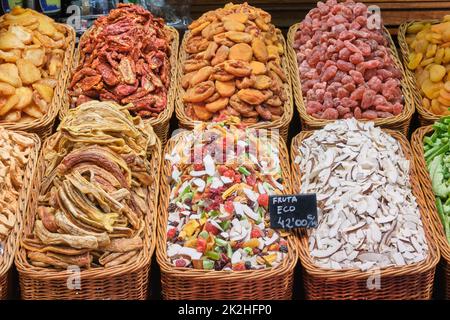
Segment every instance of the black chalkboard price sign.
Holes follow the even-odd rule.
[[[296,195],[275,195],[269,196],[269,208],[271,227],[275,229],[284,229],[307,228],[315,228],[318,226],[317,209],[317,203],[316,194],[298,194]]]

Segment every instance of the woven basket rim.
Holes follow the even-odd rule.
[[[443,258],[450,264],[450,244],[443,229],[442,223],[438,214],[434,200],[435,196],[432,190],[430,178],[424,158],[423,141],[424,136],[428,135],[434,131],[433,127],[431,126],[422,127],[418,128],[413,134],[411,138],[411,143],[413,146],[412,150],[419,178],[420,185],[426,201],[427,210],[433,218],[435,235],[440,247],[440,251]]]
[[[412,152],[408,142],[400,132],[389,129],[381,129],[396,139],[400,144],[405,157],[410,161],[410,182],[413,194],[416,198],[428,246],[428,253],[426,259],[418,263],[402,266],[393,266],[381,269],[379,274],[383,278],[392,278],[396,277],[422,273],[435,268],[439,260],[440,252],[434,240],[433,228],[431,226],[431,219],[424,205],[425,201],[420,188],[416,180],[417,179]],[[310,255],[308,242],[309,236],[304,232],[302,232],[299,239],[299,246],[298,251],[303,270],[315,277],[339,280],[362,280],[366,279],[373,274],[373,270],[363,271],[356,269],[349,269],[337,270],[319,267],[315,264]],[[294,159],[301,154],[298,151],[300,145],[303,140],[312,135],[314,131],[303,131],[293,138],[291,146],[292,172],[292,178],[294,187],[294,191],[300,191],[301,179],[301,175],[298,168],[298,164],[295,164]]]
[[[156,137],[156,145],[146,154],[151,156],[150,166],[155,173],[154,180],[149,187],[149,207],[144,220],[145,228],[144,226],[143,247],[138,255],[138,259],[133,262],[107,268],[103,267],[98,267],[87,269],[82,269],[80,275],[84,281],[87,281],[101,278],[106,280],[109,278],[123,274],[130,273],[140,270],[149,266],[156,246],[156,225],[157,216],[156,212],[159,189],[158,187],[161,149],[160,139]],[[27,258],[27,251],[20,243],[15,259],[15,264],[20,277],[26,277],[42,281],[63,280],[74,273],[61,269],[37,267],[30,264]],[[40,152],[33,191],[39,197],[40,191],[42,168],[45,164],[45,154],[47,146],[57,138],[58,132],[48,138],[44,143]],[[31,232],[35,222],[36,210],[33,210],[38,206],[38,201],[32,201],[30,196],[29,203],[29,211],[25,220],[23,229],[20,236],[22,237]]]
[[[160,124],[168,123],[173,113],[175,108],[174,106],[176,97],[177,71],[178,46],[179,40],[179,35],[178,30],[171,26],[165,25],[164,26],[165,31],[171,34],[170,53],[169,61],[170,63],[170,79],[173,79],[169,82],[169,86],[167,89],[167,97],[166,108],[155,118],[150,118],[142,119],[146,122],[149,123],[153,126],[162,125]],[[75,71],[78,66],[80,58],[79,43],[77,47],[74,51],[74,57],[69,74],[68,81],[70,82]],[[64,95],[64,103],[60,110],[59,115],[60,120],[66,116],[70,107],[70,99],[68,89]],[[80,43],[82,39],[90,34],[93,30],[93,26],[84,32],[80,39]]]
[[[280,119],[271,122],[267,121],[261,121],[255,124],[248,125],[249,128],[262,129],[272,129],[281,128],[289,124],[293,116],[293,104],[291,78],[288,68],[289,64],[286,42],[284,37],[282,34],[280,29],[276,28],[276,32],[283,46],[285,52],[281,59],[281,66],[284,71],[287,78],[287,82],[284,85],[288,99],[283,106],[284,112]],[[192,129],[198,124],[203,122],[201,121],[192,119],[186,114],[184,105],[182,98],[185,92],[181,85],[181,81],[183,74],[182,67],[187,58],[187,54],[185,50],[187,40],[190,34],[188,29],[184,34],[180,47],[179,52],[177,72],[177,93],[175,103],[175,112],[178,120],[181,126]]]
[[[74,29],[70,26],[66,24],[57,23],[57,25],[67,30],[67,38],[70,38],[68,45],[65,51],[62,68],[58,75],[57,85],[56,85],[51,103],[48,105],[48,109],[42,118],[36,119],[30,122],[21,123],[13,122],[0,121],[0,126],[13,130],[28,131],[38,131],[52,125],[60,110],[63,106],[62,98],[61,97],[63,92],[66,91],[67,80],[74,53],[75,41],[76,38]]]
[[[23,222],[27,213],[28,207],[28,198],[32,188],[22,188],[17,199],[18,206],[15,213],[16,218],[16,222],[6,240],[3,255],[3,261],[0,265],[0,277],[7,276],[9,270],[13,263],[16,252],[18,248],[20,234],[23,227]],[[30,156],[27,165],[24,170],[23,184],[28,185],[32,183],[34,178],[34,173],[36,168],[41,142],[37,134],[20,131],[11,130],[5,129],[8,131],[22,135],[34,141],[34,145],[31,149]]]
[[[296,53],[293,46],[295,35],[300,23],[296,23],[289,28],[287,39],[288,54],[290,65],[289,71],[291,75],[293,88],[294,98],[298,112],[302,121],[308,126],[312,128],[320,128],[330,123],[336,120],[317,119],[306,112],[305,97],[303,97],[299,72]],[[402,112],[398,115],[387,118],[379,118],[374,120],[360,119],[357,121],[366,122],[371,121],[376,124],[374,125],[386,127],[399,125],[410,120],[414,112],[414,107],[413,98],[409,82],[407,81],[407,77],[396,48],[392,38],[388,30],[383,25],[383,32],[385,37],[388,41],[389,45],[388,49],[395,65],[402,72],[401,88],[404,99],[403,108]]]
[[[297,240],[293,233],[286,238],[288,241],[288,253],[282,263],[275,267],[259,270],[232,271],[200,270],[189,268],[175,267],[167,261],[167,237],[166,230],[168,215],[167,205],[169,201],[170,193],[170,186],[167,179],[170,174],[170,162],[163,157],[161,164],[161,176],[159,207],[158,232],[158,240],[156,252],[157,261],[162,271],[176,277],[186,277],[195,278],[199,280],[235,280],[239,279],[246,280],[254,280],[271,278],[275,274],[283,273],[287,274],[295,268],[298,259],[297,248]],[[279,156],[284,179],[284,186],[287,186],[286,192],[290,192],[292,189],[289,173],[289,164],[287,148],[283,140],[279,136]],[[192,131],[184,131],[169,139],[164,150],[164,154],[170,153],[176,144],[184,140]]]
[[[433,122],[443,116],[433,114],[422,106],[422,97],[421,93],[420,88],[418,88],[415,75],[407,66],[409,63],[409,54],[410,52],[408,44],[406,42],[406,32],[408,27],[412,24],[418,22],[432,23],[433,24],[441,22],[436,19],[428,19],[418,20],[412,19],[402,23],[399,27],[398,32],[398,41],[402,55],[402,58],[404,66],[405,74],[410,85],[413,101],[418,112],[420,116],[424,121],[429,122]]]

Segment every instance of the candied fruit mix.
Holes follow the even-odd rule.
[[[249,129],[245,130],[229,122],[238,123],[233,116],[227,123],[202,123],[175,145],[171,153],[165,156],[172,166],[170,202],[168,206],[167,245],[167,257],[174,266],[206,270],[229,271],[253,270],[274,267],[280,264],[287,254],[288,248],[285,232],[278,232],[270,227],[270,217],[268,209],[270,195],[282,194],[284,189],[278,148],[275,140],[266,135],[264,130]],[[226,155],[225,159],[218,155]]]

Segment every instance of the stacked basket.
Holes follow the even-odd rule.
[[[313,130],[322,128],[327,124],[333,122],[332,120],[318,119],[308,114],[306,110],[306,98],[303,97],[299,72],[296,53],[293,47],[294,40],[296,32],[299,26],[299,22],[289,28],[287,40],[288,41],[289,71],[293,86],[293,90],[295,103],[300,116],[301,125],[303,130]],[[414,112],[414,105],[412,99],[412,95],[409,82],[408,77],[405,73],[397,52],[395,45],[387,29],[383,27],[384,34],[389,43],[390,53],[396,66],[402,73],[401,87],[404,99],[404,107],[402,112],[398,115],[393,117],[374,120],[376,126],[399,131],[406,135],[408,132],[411,119]]]
[[[374,273],[370,271],[363,272],[358,269],[334,270],[321,268],[315,265],[309,250],[309,238],[306,232],[299,232],[299,255],[303,271],[303,277],[306,299],[427,299],[431,299],[436,265],[439,260],[439,250],[435,244],[433,224],[435,220],[428,210],[427,204],[419,185],[419,181],[413,161],[411,161],[410,178],[413,193],[417,200],[429,248],[428,258],[419,263],[398,267],[389,267],[381,270],[379,274],[381,283],[379,289],[373,290],[368,289],[368,281],[374,277]],[[406,159],[413,160],[411,149],[406,139],[396,131],[385,130],[399,142]],[[296,136],[292,141],[291,152],[291,158],[295,159],[299,154],[298,150],[303,140],[309,137],[313,133],[306,131]],[[301,175],[297,165],[293,162],[292,167],[294,192],[301,192]]]

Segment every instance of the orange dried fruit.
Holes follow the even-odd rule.
[[[234,60],[242,60],[248,62],[252,61],[253,52],[252,47],[246,43],[238,43],[230,48],[230,50],[228,58]]]

